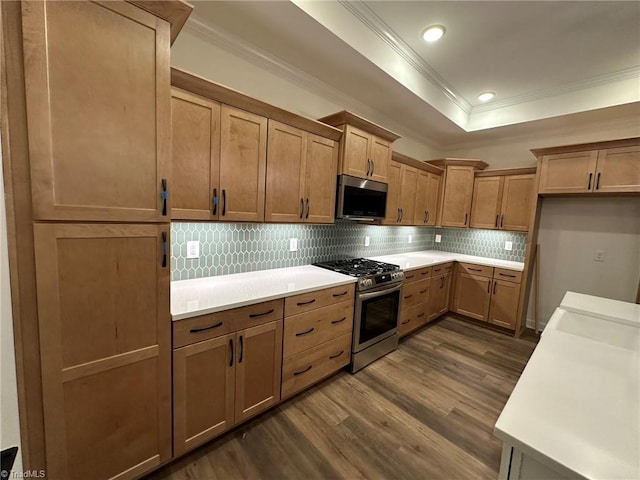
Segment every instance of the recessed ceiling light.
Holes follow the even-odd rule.
[[[478,100],[479,100],[482,102],[486,102],[494,98],[495,97],[495,93],[493,92],[484,92],[478,96]]]
[[[425,28],[422,33],[422,37],[426,42],[430,43],[434,42],[438,40],[445,34],[446,30],[444,26],[440,25],[432,25]]]

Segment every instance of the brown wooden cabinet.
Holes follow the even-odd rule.
[[[393,161],[391,161],[388,169],[389,175],[388,179],[387,206],[387,211],[384,223],[388,224],[405,225],[413,225],[415,218],[416,188],[417,188],[418,170],[413,167]]]
[[[454,312],[480,320],[487,321],[489,312],[491,293],[491,278],[478,275],[473,275],[459,271],[457,274],[454,303]]]
[[[126,2],[24,2],[22,6],[24,65],[28,136],[32,186],[33,216],[36,220],[114,221],[160,222],[169,220],[171,198],[162,199],[163,184],[171,190],[170,168],[169,23]]]
[[[512,171],[507,170],[495,171],[499,175],[488,175],[493,172],[487,171],[476,174],[474,184],[470,226],[474,228],[511,230],[516,231],[528,231],[531,208],[535,199],[534,187],[535,175],[535,168],[531,173],[516,173],[516,168]],[[521,172],[526,169],[517,169],[517,172]]]
[[[409,271],[405,275],[405,281],[402,293],[400,309],[400,322],[398,326],[398,332],[400,337],[405,336],[427,323],[428,317],[428,308],[431,296],[430,292],[431,288],[431,282],[430,278],[432,270],[431,266]]]
[[[136,477],[171,458],[171,388],[168,241],[169,225],[71,224],[38,223],[34,226],[38,308],[47,468],[47,475],[52,478],[80,479],[93,478]]]
[[[186,342],[194,342],[173,350],[174,454],[181,454],[217,436],[236,425],[276,404],[280,399],[283,324],[282,317],[282,299],[180,321],[174,322],[174,344],[181,345]],[[243,329],[224,334],[239,327]]]
[[[336,142],[275,121],[269,120],[267,161],[265,221],[296,223],[333,223],[335,214],[335,199],[338,151]]]
[[[515,330],[516,323],[516,319],[521,288],[519,283],[510,282],[498,279],[493,280],[490,311],[488,318],[489,323],[513,330]]]
[[[449,301],[451,286],[451,274],[448,270],[441,273],[434,273],[431,279],[430,292],[430,296],[428,308],[428,321],[431,321],[445,313],[449,310]]]
[[[541,149],[532,151],[541,158],[539,194],[581,194],[634,193],[640,192],[640,146],[637,138],[625,141],[614,142],[621,146],[612,146],[608,148],[602,144],[600,149],[585,149],[596,145],[588,145],[572,147],[562,147],[555,149]],[[570,151],[574,147],[578,151]]]
[[[338,173],[385,183],[388,183],[388,170],[392,155],[391,144],[400,136],[388,130],[348,111],[342,111],[319,119],[319,121],[342,129],[344,132],[341,143],[338,169]]]
[[[421,170],[418,173],[415,214],[414,217],[414,224],[419,225],[432,226],[436,224],[438,202],[440,187],[441,175],[427,171]]]

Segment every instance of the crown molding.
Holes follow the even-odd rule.
[[[256,47],[243,39],[218,27],[213,28],[197,15],[193,15],[187,20],[184,30],[228,52],[293,83],[313,92],[338,105],[360,112],[373,112],[381,118],[386,118],[385,114],[327,84],[306,72],[286,62],[280,58]],[[387,127],[416,140],[427,143],[433,147],[441,149],[445,146],[441,141],[426,134],[422,131],[409,128],[392,121]],[[308,112],[298,112],[304,115],[314,117]]]
[[[471,104],[440,76],[436,70],[432,67],[419,55],[388,25],[369,8],[363,1],[345,0],[338,0],[338,3],[397,53],[401,58],[415,69],[418,73],[467,114],[473,110]]]
[[[630,79],[640,79],[640,67],[633,67],[628,69],[601,75],[587,79],[561,85],[557,87],[552,87],[510,97],[485,104],[474,106],[471,111],[472,114],[486,112],[529,102],[562,95]]]

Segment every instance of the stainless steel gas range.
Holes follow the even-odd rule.
[[[314,265],[358,278],[356,292],[351,362],[351,373],[356,372],[375,360],[396,349],[398,345],[398,328],[400,308],[400,302],[404,272],[396,265],[361,258],[318,263]]]

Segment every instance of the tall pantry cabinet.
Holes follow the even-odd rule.
[[[172,15],[179,12],[184,21],[192,8],[181,2],[162,2],[155,13],[153,4],[145,1],[142,9],[129,2],[26,2],[2,7],[4,58],[8,74],[3,80],[3,94],[13,102],[2,110],[3,141],[8,138],[7,179],[9,235],[14,309],[21,341],[16,342],[17,361],[24,372],[19,377],[25,397],[21,406],[26,468],[42,467],[50,478],[81,479],[136,478],[171,458],[171,362],[169,292],[170,144],[170,88],[169,61]],[[26,304],[30,297],[36,301],[34,307]]]

